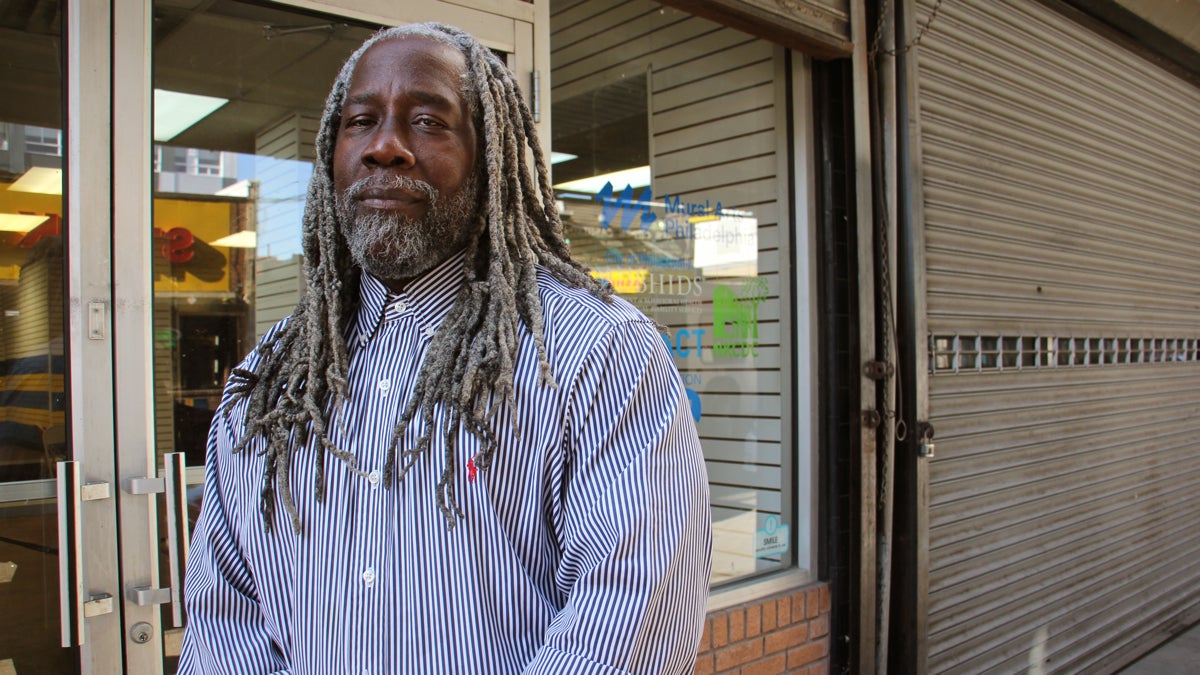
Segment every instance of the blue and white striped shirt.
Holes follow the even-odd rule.
[[[433,491],[445,464],[441,435],[401,482],[384,486],[382,471],[393,427],[408,399],[431,336],[453,304],[462,283],[460,254],[395,294],[365,274],[357,320],[349,329],[349,402],[329,423],[331,441],[358,458],[361,474],[327,453],[325,502],[315,503],[312,447],[297,450],[290,480],[305,532],[296,536],[279,504],[273,534],[265,534],[259,509],[263,471],[260,438],[243,454],[230,452],[243,432],[245,400],[236,403],[228,420],[218,413],[210,433],[202,512],[193,537],[185,591],[188,616],[179,673],[391,674],[396,673],[684,673],[692,670],[705,612],[710,567],[711,527],[704,461],[680,379],[653,323],[622,300],[606,303],[539,272],[547,351],[558,388],[539,386],[534,340],[523,330],[515,377],[515,415],[504,410],[494,418],[499,445],[492,466],[471,479],[465,461],[479,449],[475,438],[460,433],[457,495],[464,517],[448,531]],[[402,442],[412,445],[422,429],[415,420]],[[253,353],[241,367],[255,368]]]

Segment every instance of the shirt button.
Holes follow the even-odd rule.
[[[376,577],[375,573],[373,569],[369,567],[365,570],[364,570],[361,576],[364,582],[368,588],[372,587]]]
[[[398,313],[403,313],[407,308],[407,304],[404,300],[399,300],[393,304],[394,310]]]
[[[387,392],[390,388],[390,380],[385,378],[386,379],[381,379],[378,383],[378,387],[381,392]]]
[[[425,337],[431,338],[435,335],[435,328],[431,326],[427,326],[424,330]]]
[[[368,337],[365,335],[361,335],[358,339],[358,343],[365,346],[368,342]]]
[[[369,483],[374,486],[378,485],[380,481],[381,475],[378,470],[374,470],[369,473],[368,478]]]

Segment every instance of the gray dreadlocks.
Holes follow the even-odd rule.
[[[327,451],[359,472],[356,457],[336,447],[328,435],[328,414],[347,402],[347,328],[356,310],[361,273],[352,259],[340,226],[331,162],[347,89],[359,58],[376,42],[406,37],[433,38],[461,50],[467,65],[462,89],[478,133],[481,214],[466,247],[465,282],[453,306],[431,341],[412,394],[393,430],[385,467],[385,484],[402,477],[425,452],[438,428],[433,415],[439,405],[446,413],[439,426],[445,440],[445,469],[436,487],[436,500],[449,528],[462,515],[455,498],[456,435],[462,427],[481,441],[481,449],[472,459],[482,471],[490,466],[496,447],[489,420],[499,404],[513,402],[513,378],[521,322],[536,345],[540,386],[556,386],[545,351],[543,317],[536,278],[538,264],[562,281],[608,299],[612,287],[594,278],[570,256],[531,116],[508,69],[491,51],[463,31],[434,22],[384,29],[368,40],[346,61],[328,97],[316,143],[317,158],[303,217],[304,272],[308,289],[288,320],[259,345],[257,370],[235,369],[229,387],[231,401],[247,398],[245,432],[235,452],[244,451],[256,436],[265,440],[261,512],[267,532],[273,527],[276,489],[297,533],[302,527],[288,479],[294,448],[315,441],[315,499],[324,501],[324,460]],[[424,426],[416,446],[397,452],[406,430],[419,417]],[[533,172],[526,163],[526,146],[533,152]]]

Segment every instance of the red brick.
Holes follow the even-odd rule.
[[[745,611],[739,608],[730,611],[728,615],[729,627],[729,642],[732,643],[740,641],[746,637],[745,624]]]
[[[789,625],[792,621],[791,606],[791,598],[787,596],[778,599],[776,604],[777,608],[777,624],[781,627]]]
[[[699,654],[709,651],[711,648],[711,619],[705,622],[704,627],[698,649]]]
[[[693,672],[693,675],[711,675],[715,672],[714,667],[714,657],[710,654],[699,657],[696,662]]]
[[[804,644],[808,637],[808,625],[803,623],[781,629],[764,636],[765,647],[768,654],[781,651]]]
[[[791,623],[799,623],[803,621],[805,617],[806,597],[805,592],[801,591],[792,594],[791,604],[792,608],[791,619]]]
[[[728,618],[726,614],[722,613],[712,616],[711,623],[711,646],[714,648],[724,647],[728,642]]]
[[[827,654],[827,644],[823,641],[817,641],[792,648],[788,652],[788,665],[789,669],[798,668],[804,666],[810,666],[823,659]]]
[[[746,637],[754,637],[760,634],[762,630],[762,608],[758,605],[752,605],[746,609],[745,630]]]
[[[786,667],[786,655],[782,653],[757,661],[742,668],[741,675],[777,675],[787,672]]]
[[[820,603],[820,612],[831,612],[831,599],[830,590],[828,585],[823,585],[820,589],[819,597]]]
[[[821,637],[827,635],[829,631],[829,614],[823,614],[809,621],[810,635],[814,638]]]
[[[739,643],[718,651],[715,655],[715,666],[718,671],[723,671],[752,662],[763,655],[763,645],[761,640],[756,639]]]
[[[810,670],[812,675],[828,675],[829,670],[828,665],[828,659],[824,659],[824,660],[814,663]]]
[[[764,633],[773,631],[778,627],[777,614],[777,607],[775,601],[770,601],[761,604],[762,619],[761,628]]]
[[[807,591],[807,606],[808,610],[806,618],[811,619],[817,616],[819,612],[819,591],[816,587]]]

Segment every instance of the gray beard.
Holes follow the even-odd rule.
[[[474,222],[478,213],[478,179],[473,177],[456,192],[443,200],[436,189],[426,182],[400,176],[389,178],[374,176],[357,181],[339,195],[337,207],[340,224],[352,258],[364,271],[384,281],[400,281],[410,279],[432,269],[465,246],[474,229]],[[403,189],[422,193],[428,200],[428,210],[419,220],[399,214],[358,208],[357,196],[371,187]]]

